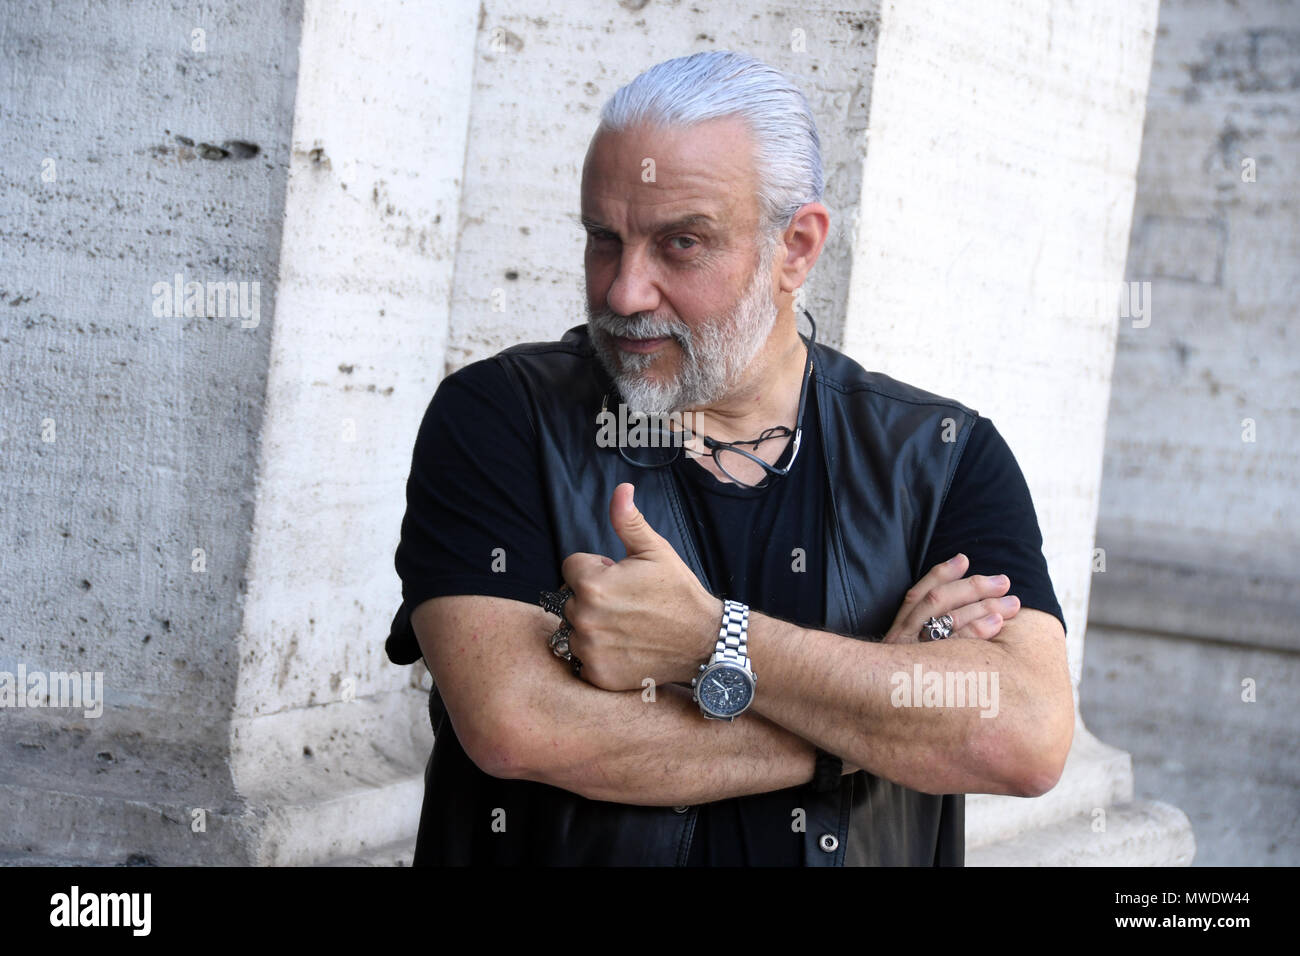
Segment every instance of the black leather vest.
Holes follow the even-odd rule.
[[[920,567],[956,465],[976,415],[964,406],[868,371],[842,353],[817,343],[813,371],[828,485],[826,524],[821,537],[826,569],[824,630],[875,641],[888,630],[907,590],[927,569]],[[697,809],[644,807],[588,800],[567,791],[526,781],[502,781],[483,774],[467,759],[442,711],[435,687],[429,702],[437,740],[426,774],[426,793],[416,863],[482,863],[683,865],[688,857]],[[718,594],[704,572],[668,469],[644,470],[630,465],[613,449],[596,446],[596,416],[610,383],[592,353],[585,326],[576,326],[558,342],[518,345],[496,355],[517,385],[535,435],[558,562],[577,550],[619,557],[625,552],[608,521],[608,503],[617,484],[629,480],[637,486],[637,507],[712,592]],[[964,797],[922,794],[863,771],[843,776],[838,791],[819,795],[808,788],[804,845],[806,866],[964,864]],[[505,810],[506,831],[493,832],[487,815],[498,807]]]

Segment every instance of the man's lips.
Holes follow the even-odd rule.
[[[649,339],[637,339],[618,336],[614,336],[614,341],[618,348],[624,351],[636,353],[644,353],[653,352],[672,340],[672,336],[666,336]]]

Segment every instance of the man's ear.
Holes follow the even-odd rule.
[[[820,201],[804,204],[796,213],[782,236],[786,251],[785,256],[779,263],[779,287],[782,292],[791,294],[803,284],[820,254],[829,234],[830,216],[826,208]]]

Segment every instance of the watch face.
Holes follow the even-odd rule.
[[[699,700],[705,709],[715,715],[726,717],[734,716],[747,708],[753,696],[753,684],[748,674],[736,665],[723,665],[711,668],[701,677],[698,689]]]

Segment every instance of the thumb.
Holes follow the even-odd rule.
[[[664,539],[653,530],[634,503],[634,485],[625,482],[617,486],[611,499],[610,518],[613,527],[626,549],[629,557],[660,549],[665,545]]]

